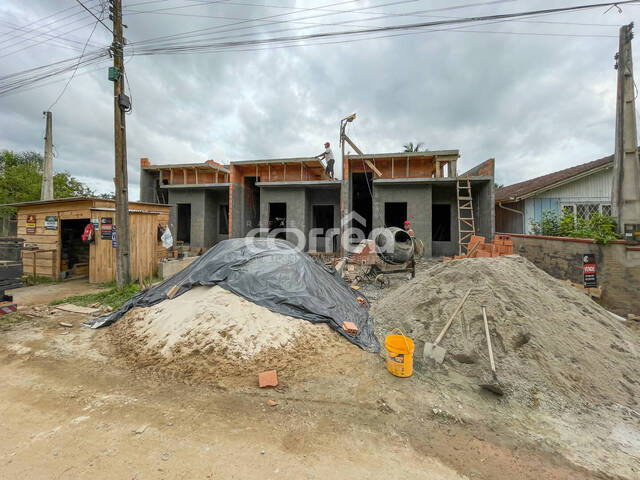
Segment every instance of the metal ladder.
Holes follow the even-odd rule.
[[[470,180],[467,178],[457,180],[457,206],[458,216],[459,254],[468,253],[468,246],[472,236],[475,235],[475,227],[471,189]]]

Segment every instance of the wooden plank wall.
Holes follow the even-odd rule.
[[[37,245],[41,249],[56,249],[53,266],[51,253],[38,253],[36,264],[37,275],[50,278],[55,274],[59,277],[60,261],[60,228],[62,220],[99,218],[104,217],[115,217],[115,212],[90,210],[93,208],[113,208],[115,202],[107,200],[90,200],[81,202],[58,203],[19,207],[18,212],[18,227],[17,236],[25,239],[25,244]],[[168,253],[157,239],[157,230],[158,224],[165,226],[169,223],[169,205],[148,205],[131,202],[130,209],[156,213],[155,214],[130,212],[131,236],[131,258],[132,276],[135,280],[141,275],[145,277],[156,274],[158,262]],[[100,232],[96,231],[96,240],[90,245],[90,283],[103,283],[115,280],[115,251],[110,240],[100,240]],[[36,234],[26,235],[26,217],[31,214],[36,215]],[[45,216],[57,216],[59,221],[58,230],[45,230],[44,225]],[[25,274],[30,274],[33,268],[32,255],[27,253],[22,260]]]
[[[52,253],[41,253],[37,255],[36,268],[36,275],[51,278],[55,272],[56,279],[59,274],[60,262],[60,221],[67,219],[89,218],[90,201],[84,202],[60,203],[19,207],[17,217],[17,236],[25,239],[25,245],[35,245],[42,249],[57,249],[53,259],[56,265],[52,265]],[[26,217],[31,214],[36,215],[36,234],[26,234]],[[46,230],[44,226],[45,216],[58,216],[58,230]],[[31,274],[33,269],[32,254],[26,253],[23,259],[23,267],[25,274]]]

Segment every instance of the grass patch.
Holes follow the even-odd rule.
[[[29,275],[26,275],[22,277],[22,281],[25,287],[26,286],[32,286],[40,284],[46,284],[51,283],[53,282],[51,278],[46,277]]]
[[[32,319],[20,313],[11,313],[13,314],[0,315],[0,331],[6,331],[10,329],[15,326],[25,322],[31,321]]]
[[[115,309],[119,308],[122,304],[126,302],[130,297],[139,292],[139,285],[136,283],[130,283],[120,289],[115,286],[115,282],[108,284],[104,284],[106,290],[95,293],[68,297],[52,301],[49,305],[57,305],[65,303],[69,303],[81,306],[89,306],[97,302],[103,305],[107,305]]]

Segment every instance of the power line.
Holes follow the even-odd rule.
[[[71,82],[75,76],[79,66],[81,62],[85,52],[88,44],[95,31],[98,24],[99,20],[94,23],[93,28],[90,33],[84,45],[82,52],[78,61],[76,64],[72,74],[62,90],[58,96],[54,101],[47,109],[47,111],[51,111],[52,109],[57,103],[63,95]]]
[[[88,12],[100,23],[110,32],[113,34],[113,30],[110,28],[99,18],[88,8],[79,0],[75,1],[79,4]]]
[[[465,24],[524,17],[536,15],[566,12],[605,7],[615,4],[620,5],[637,1],[638,0],[628,0],[624,2],[613,2],[546,9],[504,14],[499,14],[444,20],[370,28],[366,29],[315,33],[311,34],[283,37],[277,37],[262,39],[251,39],[242,41],[210,43],[195,43],[177,42],[173,44],[164,44],[139,47],[137,55],[173,54],[177,53],[205,51],[212,48],[259,45],[337,37],[345,37],[390,31],[410,30],[447,25]]]

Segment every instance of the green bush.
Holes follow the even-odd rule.
[[[606,244],[612,240],[622,238],[616,231],[617,225],[614,217],[602,215],[594,212],[588,220],[576,217],[572,212],[565,212],[559,216],[556,211],[550,210],[544,210],[540,221],[531,220],[530,222],[533,233],[537,235],[579,238],[591,238],[598,244]]]

